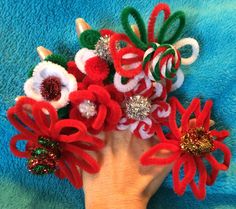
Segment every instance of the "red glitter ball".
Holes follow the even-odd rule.
[[[89,59],[88,59],[85,64],[85,70],[87,75],[91,80],[96,81],[101,81],[107,78],[107,77],[109,73],[109,67],[106,61],[102,59],[99,57],[93,57]]]
[[[41,94],[45,100],[50,101],[56,101],[60,99],[61,95],[61,82],[59,78],[54,76],[49,76],[43,81],[40,88]]]

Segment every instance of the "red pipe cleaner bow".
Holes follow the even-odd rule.
[[[228,169],[230,164],[231,154],[230,149],[222,142],[229,134],[229,132],[225,130],[220,131],[214,130],[210,130],[210,114],[212,105],[212,101],[208,100],[201,111],[200,100],[195,98],[186,110],[183,107],[176,98],[172,98],[170,102],[172,110],[169,119],[169,128],[171,132],[165,135],[159,125],[156,130],[156,134],[160,141],[159,143],[147,151],[141,158],[141,163],[144,165],[162,165],[173,164],[172,172],[173,174],[173,181],[174,191],[179,195],[183,195],[188,184],[191,188],[197,199],[204,199],[206,195],[206,185],[213,185],[220,170],[224,171]],[[219,162],[213,155],[215,151],[221,151],[224,155],[223,162]],[[181,114],[181,124],[178,128],[176,115],[177,111]],[[204,162],[206,161],[211,167],[211,171],[208,171]],[[160,157],[161,154],[168,149],[169,154]],[[198,184],[196,177],[198,172]],[[190,119],[193,115],[195,119]],[[183,168],[183,172],[181,172],[181,168]],[[183,178],[179,177],[183,175]]]
[[[13,137],[10,142],[10,149],[15,156],[28,159],[28,169],[34,174],[42,175],[44,174],[53,173],[60,178],[67,178],[75,188],[80,188],[82,184],[81,174],[80,169],[90,173],[95,173],[99,171],[99,166],[96,160],[85,151],[86,150],[97,151],[104,146],[103,141],[96,137],[88,135],[86,126],[81,121],[70,119],[65,119],[59,120],[56,110],[47,102],[42,101],[38,102],[32,99],[25,97],[23,97],[16,102],[15,106],[9,109],[7,113],[7,117],[12,124],[20,133]],[[17,143],[20,141],[27,141],[24,152],[17,148]]]

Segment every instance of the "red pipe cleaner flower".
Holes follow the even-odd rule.
[[[171,111],[170,105],[166,101],[167,93],[164,85],[160,83],[155,83],[154,86],[148,77],[144,77],[138,84],[135,89],[125,94],[125,97],[123,103],[124,108],[123,115],[117,127],[120,130],[124,130],[128,129],[139,138],[145,139],[149,138],[154,135],[155,131],[155,124],[160,123],[166,123],[169,115]]]
[[[224,171],[228,169],[231,157],[231,153],[228,147],[221,142],[230,134],[225,130],[220,131],[214,130],[210,130],[210,114],[212,106],[212,101],[208,100],[201,111],[200,100],[196,98],[191,103],[187,109],[184,109],[183,107],[176,98],[172,98],[170,102],[172,111],[169,117],[169,126],[171,133],[165,135],[160,126],[157,127],[156,134],[160,141],[160,142],[141,156],[141,163],[144,165],[160,165],[173,164],[172,172],[173,174],[173,183],[174,191],[179,195],[183,195],[188,184],[191,188],[196,198],[200,199],[204,199],[206,195],[206,185],[212,185],[215,181],[219,171],[222,170]],[[213,153],[218,150],[224,154],[224,159],[222,163],[217,160],[213,155]],[[177,110],[181,115],[181,126],[178,128],[176,116]],[[210,172],[208,172],[203,161],[207,161],[212,168]],[[167,150],[171,153],[163,157],[157,156],[166,150]],[[183,179],[180,178],[180,171],[183,166]],[[197,184],[195,176],[198,174],[198,182]],[[190,119],[193,114],[195,119]]]
[[[104,146],[103,141],[96,137],[88,135],[86,126],[81,121],[70,119],[58,120],[58,116],[56,111],[49,103],[44,101],[38,102],[30,98],[24,97],[17,101],[16,105],[9,109],[7,113],[7,117],[12,124],[20,133],[13,137],[10,142],[10,149],[15,156],[28,159],[28,169],[34,174],[42,175],[44,174],[55,173],[56,176],[60,178],[67,178],[75,188],[80,188],[82,185],[82,181],[80,169],[90,173],[97,173],[99,170],[99,166],[95,159],[83,150],[88,150],[97,151]],[[17,143],[20,141],[27,141],[24,152],[17,148]]]
[[[70,112],[70,118],[75,119],[82,120],[87,126],[89,131],[94,134],[99,132],[103,130],[106,131],[113,130],[116,126],[121,117],[122,113],[120,106],[116,101],[112,99],[109,93],[105,87],[96,85],[91,85],[85,90],[80,90],[73,92],[68,96],[72,104],[72,108]]]

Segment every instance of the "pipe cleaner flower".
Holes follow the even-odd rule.
[[[65,68],[60,65],[54,63],[50,61],[41,61],[33,70],[32,76],[27,80],[24,85],[24,89],[26,96],[39,101],[48,101],[51,105],[57,109],[64,107],[68,104],[68,99],[69,93],[77,89],[77,83],[75,77],[67,72]]]
[[[165,101],[167,96],[165,87],[162,83],[158,82],[153,85],[149,78],[147,78],[143,73],[143,79],[137,84],[133,90],[125,94],[125,97],[123,105],[124,107],[124,114],[119,123],[117,127],[118,130],[124,130],[128,129],[138,137],[144,139],[149,138],[154,135],[155,129],[155,124],[161,123],[166,121],[171,111],[170,105]]]
[[[97,151],[103,147],[103,141],[96,137],[88,135],[86,126],[81,121],[70,119],[58,120],[58,116],[56,111],[50,103],[43,101],[38,102],[30,98],[24,97],[17,101],[16,105],[8,110],[7,115],[9,120],[12,124],[20,133],[13,137],[10,142],[10,149],[15,156],[28,159],[28,168],[30,172],[37,175],[41,175],[54,173],[58,178],[67,178],[75,188],[80,188],[82,184],[81,174],[80,169],[90,173],[95,173],[99,171],[99,166],[95,159],[83,150],[90,150]],[[20,141],[26,141],[25,151],[22,151],[17,148],[17,143]]]
[[[214,130],[210,130],[210,114],[212,106],[212,101],[208,100],[201,111],[200,100],[196,98],[191,103],[187,109],[184,109],[183,107],[176,98],[172,98],[170,102],[172,111],[169,117],[169,126],[171,133],[165,135],[159,125],[157,128],[156,134],[160,141],[160,142],[141,156],[141,163],[144,165],[160,165],[173,164],[172,172],[173,174],[173,183],[174,191],[179,195],[183,195],[188,184],[191,188],[196,198],[200,199],[204,199],[206,195],[206,185],[212,185],[215,181],[219,171],[222,170],[224,171],[228,169],[231,157],[231,153],[228,147],[221,142],[230,134],[225,130],[220,131]],[[220,151],[225,155],[222,163],[215,158],[213,152]],[[167,150],[171,153],[165,157],[159,158],[157,154],[166,150]],[[178,129],[176,114],[177,110],[181,115],[181,124]],[[203,161],[207,161],[212,168],[210,172],[207,169]],[[182,166],[183,168],[183,178],[181,179],[180,175]],[[198,184],[196,177],[198,172]],[[193,114],[193,119],[190,119]]]
[[[80,71],[88,76],[91,80],[95,81],[102,81],[106,79],[110,73],[110,67],[114,64],[112,59],[109,45],[111,36],[114,32],[107,29],[103,29],[99,32],[86,27],[85,32],[83,29],[84,25],[86,24],[84,20],[78,19],[81,20],[77,23],[77,27],[79,31],[79,38],[81,45],[85,47],[81,49],[76,53],[75,58],[75,62],[77,66]],[[78,28],[82,27],[82,31]],[[116,48],[118,48],[118,44],[117,46]]]
[[[70,112],[70,118],[79,120],[84,122],[88,128],[91,133],[98,133],[103,130],[106,131],[113,130],[116,126],[121,117],[122,113],[120,105],[116,101],[112,99],[108,91],[102,86],[95,85],[91,85],[85,90],[79,90],[71,93],[69,97],[70,101],[72,104],[72,108]]]
[[[169,80],[172,82],[176,75],[176,80],[171,89],[172,91],[178,88],[182,85],[184,78],[183,72],[179,68],[181,64],[186,65],[192,64],[196,60],[199,53],[199,45],[195,39],[191,38],[182,39],[176,42],[176,41],[182,32],[185,24],[185,15],[181,10],[170,15],[170,7],[166,4],[160,3],[153,10],[149,19],[148,26],[148,36],[147,34],[144,22],[139,12],[132,7],[128,7],[124,9],[121,15],[121,22],[126,34],[115,34],[111,36],[110,43],[110,49],[116,71],[116,73],[123,77],[129,78],[133,78],[143,71],[152,81]],[[164,13],[164,22],[158,33],[157,37],[155,39],[154,30],[157,17],[162,10]],[[192,48],[192,55],[187,58],[181,58],[179,49],[189,44]],[[137,24],[137,29],[139,33],[135,32],[129,24],[129,14],[133,17]],[[167,34],[169,31],[172,24],[173,26],[178,19],[179,21],[179,25],[171,35]],[[117,43],[121,42],[126,42],[126,47],[116,49]],[[167,40],[166,37],[170,37]]]

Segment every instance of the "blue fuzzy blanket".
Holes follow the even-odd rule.
[[[61,181],[52,176],[48,177],[40,177],[32,176],[25,168],[25,160],[15,158],[9,151],[9,140],[16,132],[6,119],[6,111],[14,102],[14,98],[23,93],[22,87],[28,71],[38,60],[35,49],[38,45],[42,45],[57,53],[63,54],[71,58],[78,51],[79,47],[74,25],[74,20],[78,17],[83,17],[95,28],[106,27],[122,31],[119,19],[120,12],[126,6],[130,5],[139,9],[143,16],[147,20],[152,9],[158,1],[154,0],[135,0],[131,1],[125,0],[95,0],[91,1],[81,0],[76,1],[72,0],[63,1],[59,0],[42,1],[26,0],[0,0],[0,7],[0,140],[0,209],[16,209],[84,209],[83,191],[76,190],[66,181]],[[236,208],[236,77],[236,55],[235,51],[236,37],[236,2],[232,0],[175,0],[177,1],[165,1],[170,4],[172,11],[183,10],[187,16],[187,25],[184,31],[183,37],[192,36],[200,42],[201,51],[198,60],[188,68],[184,69],[186,77],[183,87],[175,93],[185,105],[193,98],[197,96],[205,100],[209,98],[214,100],[213,118],[218,123],[217,128],[221,129],[224,127],[230,130],[231,135],[226,141],[232,150],[233,158],[229,172],[220,173],[218,180],[214,186],[207,188],[207,199],[200,202],[194,199],[189,190],[183,197],[178,197],[172,192],[171,177],[168,178],[157,193],[152,199],[149,205],[150,209],[208,208],[213,209],[231,209]]]

